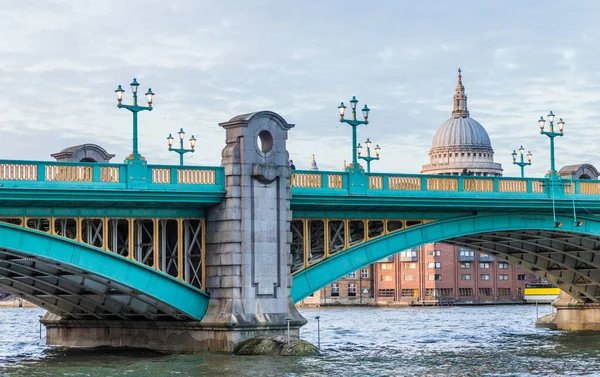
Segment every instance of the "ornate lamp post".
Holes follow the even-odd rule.
[[[149,87],[148,91],[145,94],[148,106],[139,106],[137,102],[137,93],[139,85],[135,77],[130,85],[133,95],[133,105],[128,105],[122,104],[123,96],[124,91],[120,84],[115,91],[118,102],[117,108],[125,108],[133,113],[133,149],[131,159],[136,160],[140,160],[140,156],[138,150],[138,134],[137,127],[138,129],[137,113],[145,110],[152,111],[153,97],[155,95]]]
[[[524,154],[525,150],[522,145],[518,150],[518,154],[514,149],[512,153],[513,163],[513,164],[519,166],[521,170],[521,178],[524,178],[524,167],[527,166],[531,165],[532,157],[532,155],[530,151],[526,154],[526,159],[527,157],[528,162],[524,162]],[[517,156],[520,155],[520,162],[517,162]]]
[[[178,133],[180,141],[180,148],[172,148],[174,139],[171,134],[167,137],[168,145],[168,150],[178,153],[180,156],[180,166],[183,166],[183,154],[190,152],[195,152],[195,146],[196,140],[194,136],[189,139],[190,147],[192,149],[183,149],[183,141],[185,134],[184,129],[183,131],[182,127]]]
[[[352,119],[344,119],[346,107],[342,101],[338,108],[340,116],[340,122],[349,124],[352,128],[352,158],[353,164],[351,169],[356,171],[360,170],[359,165],[358,167],[357,152],[356,127],[363,124],[368,124],[368,116],[370,110],[366,104],[362,110],[364,121],[356,120],[356,109],[358,101],[354,95],[350,101],[352,112]]]
[[[557,124],[559,132],[554,132],[554,124],[555,116],[551,110],[548,115],[549,127],[549,131],[544,131],[544,127],[546,122],[542,116],[538,122],[540,129],[540,134],[548,136],[550,139],[550,145],[551,173],[551,178],[557,177],[557,173],[555,167],[554,142],[554,138],[558,136],[562,137],[565,123],[561,117]]]
[[[357,150],[358,158],[366,161],[367,163],[367,173],[370,173],[370,165],[371,161],[380,159],[380,156],[379,158],[381,148],[380,148],[378,144],[374,149],[376,156],[372,157],[370,152],[371,142],[369,138],[365,141],[365,146],[367,150],[367,155],[365,156],[361,156],[362,148],[362,147],[359,143],[357,146]]]

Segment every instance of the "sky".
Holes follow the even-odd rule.
[[[351,160],[351,127],[339,122],[337,106],[355,95],[361,108],[365,103],[371,108],[370,123],[357,129],[359,142],[368,137],[382,148],[381,160],[372,163],[372,172],[418,173],[429,160],[428,153],[435,130],[451,115],[457,68],[461,67],[471,116],[487,129],[497,161],[503,165],[505,176],[517,176],[520,169],[512,164],[511,151],[522,145],[533,153],[533,165],[526,170],[527,176],[542,176],[549,168],[549,139],[539,134],[538,118],[551,110],[566,122],[564,137],[556,139],[556,166],[588,162],[600,168],[598,124],[600,120],[600,30],[598,1],[426,1],[296,1],[94,0],[1,1],[0,13],[0,159],[49,160],[51,154],[73,145],[95,142],[116,155],[112,162],[121,162],[131,151],[132,121],[130,112],[117,108],[114,91],[119,83],[126,89],[125,104],[132,98],[128,83],[136,76],[143,92],[150,86],[155,93],[153,112],[139,113],[139,151],[152,164],[178,164],[178,155],[168,151],[166,137],[182,128],[197,139],[197,151],[184,157],[188,165],[220,165],[226,132],[217,125],[239,114],[263,110],[274,111],[296,126],[289,133],[288,150],[298,169],[308,169],[313,152],[321,170],[342,170],[344,160]]]

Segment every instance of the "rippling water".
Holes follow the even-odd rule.
[[[310,321],[301,331],[302,338],[317,344],[317,326],[315,316],[321,316],[321,345],[324,355],[320,357],[243,357],[221,354],[167,355],[142,350],[102,349],[68,349],[52,348],[40,345],[38,320],[43,311],[39,309],[0,309],[0,376],[261,376],[532,376],[600,376],[600,334],[560,332],[534,328],[536,310],[534,306],[491,306],[486,307],[418,308],[343,308],[305,309],[300,312]],[[540,308],[540,315],[549,313],[552,308],[544,306]]]

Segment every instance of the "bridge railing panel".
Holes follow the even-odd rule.
[[[515,192],[522,193],[527,192],[527,180],[505,179],[498,179],[498,192]]]
[[[150,169],[151,173],[151,183],[158,184],[170,184],[171,182],[171,169],[169,168],[160,168],[156,167]]]
[[[459,178],[447,178],[427,177],[427,191],[458,191],[459,182]]]
[[[323,175],[320,173],[293,173],[291,179],[291,187],[312,188],[323,188]]]
[[[121,167],[117,166],[114,167],[110,166],[101,166],[100,169],[100,181],[103,182],[119,183],[121,180]]]
[[[534,193],[544,193],[544,180],[535,180],[531,181],[531,192]]]
[[[61,165],[55,165],[46,165],[45,170],[45,180],[48,181],[77,182],[93,182],[93,170],[92,166],[83,166]]]
[[[494,192],[494,179],[479,179],[467,178],[463,180],[463,191],[472,192]]]
[[[579,184],[579,193],[582,194],[600,194],[600,182],[588,182],[580,181]]]
[[[24,181],[34,181],[38,180],[38,168],[37,164],[27,163],[0,163],[0,180],[4,180],[17,181],[21,180]]]
[[[162,185],[184,185],[189,186],[224,185],[224,172],[222,167],[184,166],[175,166],[153,165],[148,165],[149,175],[148,179],[151,184]]]
[[[387,175],[387,189],[391,190],[410,191],[422,191],[422,182],[421,177],[417,176],[407,176],[391,175]]]
[[[368,177],[369,181],[369,189],[374,190],[381,190],[383,189],[383,185],[384,177],[382,176],[370,176]]]
[[[290,182],[291,187],[300,188],[323,189],[343,189],[348,187],[348,173],[342,172],[323,172],[301,171],[293,171]]]

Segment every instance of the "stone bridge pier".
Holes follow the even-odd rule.
[[[545,316],[538,319],[536,323],[536,327],[544,327],[557,330],[578,331],[600,331],[600,303],[582,303],[561,291],[560,295],[552,304],[555,308],[557,312]]]
[[[218,350],[230,350],[239,342],[257,335],[285,335],[289,319],[293,337],[298,337],[298,329],[307,322],[297,311],[290,297],[291,282],[289,254],[291,241],[290,226],[292,215],[290,204],[291,199],[289,157],[286,147],[287,133],[294,125],[288,123],[278,114],[268,111],[239,115],[220,125],[226,130],[226,145],[222,152],[222,163],[224,167],[226,195],[222,203],[207,212],[207,255],[206,259],[207,277],[206,286],[211,298],[206,316],[201,324],[210,328],[211,333],[207,343],[207,348]]]
[[[230,121],[219,124],[226,130],[226,145],[222,152],[226,195],[220,204],[206,210],[205,271],[203,286],[209,296],[208,307],[202,321],[131,320],[80,320],[65,318],[49,313],[41,321],[47,328],[47,344],[54,345],[91,347],[95,346],[138,347],[166,351],[194,352],[199,351],[232,351],[238,342],[261,335],[273,336],[286,335],[289,321],[292,337],[298,337],[299,328],[307,322],[297,311],[290,297],[292,279],[290,273],[290,223],[292,216],[290,205],[291,200],[289,159],[286,144],[288,132],[293,126],[277,114],[268,110],[234,117]],[[207,305],[205,301],[193,305]]]

